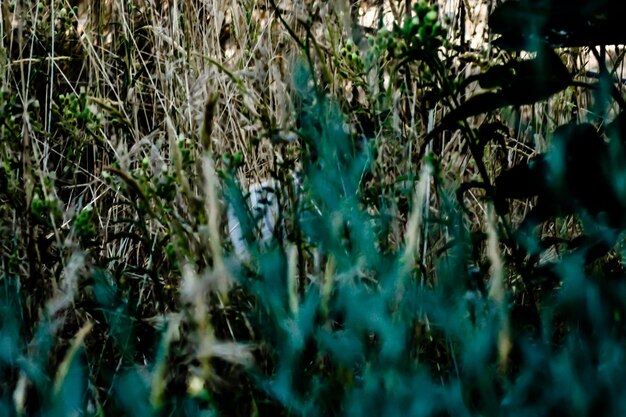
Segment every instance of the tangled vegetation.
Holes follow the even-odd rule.
[[[623,75],[623,38],[615,1],[510,0],[503,3],[413,1],[347,2],[154,0],[146,2],[6,0],[0,12],[0,416],[261,416],[537,416],[624,415],[626,391],[622,381],[626,363],[626,286],[622,246],[626,217]]]

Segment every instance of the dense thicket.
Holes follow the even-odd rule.
[[[605,0],[578,2],[523,0],[492,3],[407,1],[359,2],[194,1],[77,2],[9,0],[0,5],[0,416],[206,416],[210,415],[385,416],[537,416],[624,415],[626,287],[622,247],[626,216],[623,75],[623,40],[617,2]]]

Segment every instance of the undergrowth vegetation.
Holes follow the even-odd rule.
[[[536,416],[625,415],[626,289],[623,266],[626,160],[622,64],[624,39],[610,1],[544,2],[540,14],[530,0],[488,6],[471,2],[403,2],[151,1],[147,2],[6,0],[0,10],[0,416],[258,416]],[[491,31],[473,31],[487,22]]]

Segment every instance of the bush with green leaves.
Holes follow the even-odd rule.
[[[503,254],[495,208],[492,204],[487,241],[488,268],[477,268],[473,262],[471,233],[451,190],[434,175],[435,191],[444,203],[426,225],[432,234],[441,232],[450,237],[449,244],[437,255],[434,271],[427,273],[416,264],[410,228],[405,244],[398,252],[382,253],[378,248],[385,219],[368,213],[358,193],[359,179],[367,168],[368,152],[350,152],[350,136],[344,131],[339,109],[325,96],[305,88],[306,82],[297,82],[299,74],[306,80],[306,70],[296,71],[296,82],[306,94],[317,94],[308,116],[315,120],[303,134],[315,147],[318,158],[310,163],[305,178],[307,193],[302,197],[320,212],[302,210],[296,224],[304,240],[315,242],[325,261],[323,274],[303,282],[298,265],[302,249],[297,241],[260,251],[238,282],[257,299],[251,317],[270,359],[267,369],[251,369],[256,381],[293,415],[419,415],[619,415],[625,406],[620,374],[626,364],[622,351],[626,340],[621,318],[625,307],[623,272],[589,270],[582,250],[566,254],[550,268],[551,278],[559,282],[555,288],[543,279],[544,291],[537,291],[537,276],[511,277],[511,264]],[[422,179],[435,169],[421,171]],[[524,299],[529,292],[536,300]],[[420,207],[413,206],[416,217]]]

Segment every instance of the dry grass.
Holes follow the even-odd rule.
[[[88,368],[94,406],[113,413],[111,381],[131,364],[145,364],[159,354],[171,359],[152,372],[151,406],[159,408],[170,391],[210,392],[226,411],[235,408],[238,396],[228,400],[228,384],[251,384],[235,370],[265,356],[251,350],[250,343],[261,343],[242,310],[253,303],[246,294],[233,290],[220,177],[234,158],[242,158],[235,172],[243,188],[271,177],[286,183],[299,161],[300,146],[282,139],[295,136],[301,104],[292,88],[293,64],[305,54],[300,43],[307,41],[307,50],[321,87],[344,109],[354,132],[371,138],[375,152],[362,187],[375,195],[397,195],[388,211],[392,219],[389,245],[394,251],[407,243],[416,262],[433,271],[433,254],[447,244],[446,234],[429,235],[422,226],[425,216],[437,216],[441,207],[431,179],[423,180],[413,200],[417,173],[426,171],[418,155],[431,116],[431,127],[448,109],[439,105],[426,107],[424,90],[384,68],[360,73],[340,53],[352,39],[365,57],[367,41],[358,37],[376,30],[381,12],[386,26],[403,16],[403,2],[384,2],[379,11],[373,2],[280,2],[278,13],[269,1],[178,0],[45,2],[16,0],[1,2],[0,90],[15,102],[0,115],[14,119],[3,126],[0,153],[5,185],[1,199],[3,282],[19,281],[23,338],[33,345],[43,325],[54,336],[45,367],[59,370],[56,377],[62,379],[65,365],[75,356],[77,345],[84,342],[90,360]],[[544,148],[547,134],[569,117],[571,108],[585,109],[589,98],[573,88],[543,104],[493,116],[512,127],[505,152],[493,145],[485,148],[484,159],[491,176]],[[473,73],[490,58],[489,37],[484,28],[485,4],[462,12],[458,1],[441,4],[441,10],[456,20],[464,16],[465,37],[478,64],[460,60],[448,75],[452,81]],[[463,145],[460,134],[446,132],[431,146],[441,168],[441,179],[450,189],[480,176],[475,163]],[[102,286],[116,289],[107,301],[136,326],[131,354],[123,351],[125,341],[107,331],[113,317],[100,312]],[[40,399],[24,371],[13,373],[9,386],[17,405],[27,411]],[[494,231],[480,190],[464,194],[473,230]],[[575,234],[575,222],[548,225],[546,233]],[[529,204],[517,204],[510,215],[514,225],[523,218]],[[570,57],[582,69],[588,67],[584,53]],[[266,397],[256,391],[247,413]],[[497,241],[489,239],[489,256],[496,256]],[[156,329],[165,329],[165,337],[158,345]],[[451,42],[459,42],[460,32],[451,31]],[[333,259],[327,259],[326,274],[333,269]]]

